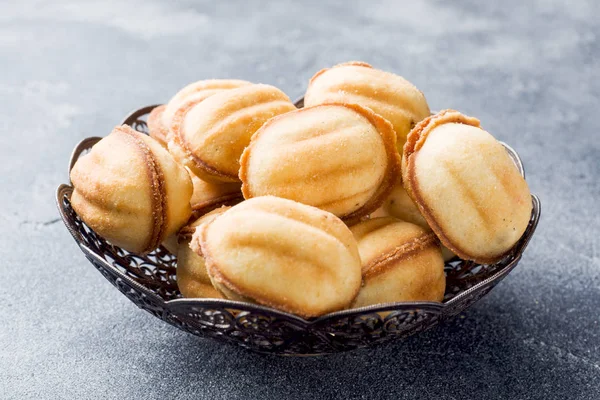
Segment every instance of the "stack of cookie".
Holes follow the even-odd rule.
[[[309,318],[343,309],[399,301],[443,301],[445,286],[444,261],[455,256],[485,264],[499,260],[516,244],[528,225],[532,205],[528,187],[502,145],[481,127],[478,120],[449,109],[432,116],[423,93],[405,79],[358,61],[321,70],[310,81],[302,109],[297,109],[282,91],[272,86],[237,80],[205,80],[185,86],[166,105],[155,108],[148,118],[150,137],[120,125],[77,161],[70,174],[74,189],[71,200],[74,210],[87,225],[110,242],[134,253],[147,253],[162,244],[178,256],[177,283],[183,296],[193,298],[224,298],[258,303]]]

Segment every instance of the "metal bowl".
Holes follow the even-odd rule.
[[[144,256],[135,255],[110,244],[94,232],[76,215],[69,202],[73,187],[64,183],[58,187],[56,194],[57,206],[64,223],[86,257],[109,282],[140,308],[185,331],[201,337],[212,338],[259,352],[284,355],[317,355],[343,352],[404,338],[429,329],[464,310],[484,296],[509,273],[516,267],[535,230],[540,217],[540,200],[532,194],[533,209],[529,224],[521,239],[502,260],[494,264],[484,265],[456,258],[445,263],[446,291],[443,303],[427,302],[403,302],[383,304],[335,312],[315,319],[307,320],[291,314],[255,304],[221,299],[183,299],[176,284],[176,258],[162,247]],[[155,106],[148,106],[133,112],[122,122],[147,135],[146,117]],[[81,141],[73,151],[69,166],[69,172],[77,159],[102,138],[92,137]],[[516,152],[504,143],[508,153],[524,176],[523,166]],[[303,106],[300,98],[296,106]]]

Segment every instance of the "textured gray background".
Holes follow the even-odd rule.
[[[581,1],[359,1],[303,3],[298,1],[170,2],[156,0],[73,2],[0,2],[0,164],[1,168],[0,227],[0,398],[178,398],[371,398],[594,399],[600,398],[600,141],[597,130],[600,105],[599,1]],[[451,107],[480,118],[485,128],[517,149],[525,162],[532,191],[542,197],[543,220],[519,267],[486,298],[450,323],[403,342],[337,356],[299,359],[262,356],[187,335],[134,307],[91,267],[57,218],[53,197],[56,186],[66,180],[67,159],[74,144],[86,136],[104,136],[132,108],[165,100],[185,83],[204,78],[233,77],[277,85],[293,98],[302,94],[309,78],[320,68],[348,60],[364,60],[407,77],[425,93],[433,110]]]

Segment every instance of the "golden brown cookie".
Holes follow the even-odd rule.
[[[215,94],[223,91],[249,85],[252,83],[243,80],[225,79],[213,79],[211,80],[203,80],[192,83],[186,86],[176,93],[167,104],[154,108],[148,118],[148,125],[150,136],[158,140],[163,146],[167,145],[171,123],[174,116],[179,107],[190,101],[199,102]]]
[[[390,217],[383,217],[364,221],[350,228],[358,244],[362,267],[363,285],[352,307],[360,307],[374,304],[405,301],[442,301],[445,289],[444,265],[438,240],[431,230],[422,228],[416,225]]]
[[[260,84],[253,84],[215,94],[199,103],[188,102],[186,107],[180,107],[176,113],[171,126],[172,137],[169,143],[169,150],[178,156],[194,174],[207,181],[238,182],[239,158],[252,136],[266,121],[275,116],[294,110],[295,107],[283,92],[272,86]]]
[[[132,129],[128,126],[124,125],[115,128],[109,135],[98,142],[89,153],[81,157],[74,166],[71,172],[71,179],[74,189],[71,199],[72,206],[82,220],[97,233],[112,243],[134,253],[146,253],[158,247],[161,242],[174,233],[187,221],[191,213],[190,200],[192,193],[192,185],[189,175],[157,141]]]
[[[369,108],[392,123],[397,136],[397,148],[400,154],[407,135],[415,124],[430,115],[429,107],[423,94],[412,84],[402,77],[394,74],[376,69],[364,62],[348,62],[318,71],[310,81],[304,100],[305,106],[310,106],[333,102],[340,103],[355,103]]]
[[[482,263],[491,263],[498,260],[510,250],[523,234],[529,222],[532,206],[529,188],[503,146],[491,135],[482,129],[478,120],[453,110],[445,110],[422,121],[411,131],[404,149],[402,169],[404,186],[428,223],[444,245],[460,257]]]
[[[187,298],[224,298],[213,286],[207,273],[204,259],[202,256],[191,250],[190,245],[191,239],[198,226],[210,222],[230,208],[231,207],[221,207],[210,212],[199,218],[189,225],[181,229],[178,236],[177,265],[177,285],[182,295]]]
[[[247,200],[233,207],[210,223],[200,226],[193,235],[191,249],[204,256],[208,273],[214,286],[229,299],[255,302],[305,317],[313,317],[346,308],[356,296],[361,284],[359,256],[355,241],[346,225],[331,213],[289,200],[270,196]]]
[[[286,198],[317,207],[330,212],[351,223],[375,210],[383,201],[391,189],[399,170],[399,157],[395,148],[395,135],[391,124],[367,108],[351,104],[330,104],[296,110],[270,120],[256,133],[240,159],[240,178],[243,182],[242,191],[246,199],[258,196],[271,195]]]

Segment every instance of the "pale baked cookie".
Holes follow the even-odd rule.
[[[261,84],[253,84],[215,94],[198,103],[191,101],[184,107],[180,107],[176,113],[171,126],[172,137],[168,147],[192,172],[200,178],[209,181],[238,182],[239,159],[244,149],[249,143],[252,136],[266,121],[273,117],[296,109],[287,96],[280,90],[272,86]]]
[[[508,252],[524,233],[530,219],[532,204],[529,188],[503,146],[491,135],[482,129],[478,120],[453,110],[445,110],[422,121],[411,131],[404,149],[402,164],[403,183],[408,193],[419,208],[425,219],[444,245],[460,257],[482,263],[493,263]]]
[[[210,222],[230,208],[228,207],[221,207],[210,212],[199,218],[189,225],[181,229],[178,235],[177,262],[176,276],[178,288],[183,296],[189,298],[224,298],[213,286],[207,273],[204,258],[192,250],[189,245],[193,234],[199,225]]]
[[[215,288],[231,299],[255,302],[305,317],[314,317],[348,307],[358,292],[361,284],[360,259],[355,240],[346,225],[331,213],[289,200],[270,196],[247,200],[233,207],[210,223],[202,225],[195,232],[190,246],[196,252],[204,256],[208,273]]]
[[[150,136],[158,140],[164,146],[166,146],[169,138],[169,133],[172,120],[177,110],[185,103],[190,101],[199,102],[217,93],[227,90],[252,84],[244,80],[225,79],[213,79],[211,80],[203,80],[192,83],[186,86],[174,95],[166,105],[159,106],[153,109],[148,118],[148,125]]]
[[[390,123],[367,108],[350,104],[329,104],[296,110],[270,120],[256,133],[240,159],[240,178],[243,182],[242,191],[246,199],[258,196],[271,195],[290,199],[326,210],[342,218],[349,223],[355,222],[379,207],[391,189],[399,170],[399,157],[395,147],[395,135]]]
[[[178,232],[175,232],[166,238],[161,244],[168,252],[174,255],[177,255],[178,248],[177,237]]]
[[[371,218],[383,217],[390,216],[398,218],[402,220],[419,226],[425,229],[430,229],[427,223],[421,214],[418,208],[414,203],[404,188],[399,176],[393,187],[392,191],[384,201],[381,207],[371,214]]]
[[[384,201],[382,206],[369,215],[371,218],[386,217],[390,216],[419,226],[427,230],[431,230],[431,229],[421,214],[418,208],[414,203],[404,188],[400,179],[398,179],[389,196]],[[444,261],[448,261],[454,258],[455,256],[451,251],[444,246],[441,246],[442,254]]]
[[[229,183],[223,182],[207,182],[197,177],[186,167],[192,181],[193,187],[193,193],[190,202],[192,212],[188,222],[191,223],[197,220],[204,215],[217,208],[224,206],[229,206],[237,204],[243,200],[243,197],[240,188],[242,183],[236,182]],[[161,244],[165,248],[172,254],[177,255],[178,251],[178,231],[165,239]]]
[[[442,301],[445,289],[444,265],[438,240],[432,231],[392,217],[383,217],[364,221],[350,228],[357,242],[362,264],[363,285],[352,307],[360,307],[374,304],[405,301]]]
[[[189,171],[193,186],[193,192],[191,200],[192,214],[192,219],[198,218],[210,211],[218,207],[225,205],[234,205],[242,201],[243,197],[241,191],[241,182],[210,182],[202,180]]]
[[[192,193],[192,185],[189,175],[157,141],[134,130],[128,126],[124,125],[115,128],[109,135],[98,142],[89,153],[81,157],[74,166],[70,174],[74,189],[71,199],[72,206],[82,220],[97,233],[115,245],[134,253],[146,253],[158,247],[160,243],[186,223],[191,213],[190,200]]]
[[[147,119],[148,132],[150,136],[158,141],[163,147],[167,147],[167,138],[169,130],[168,125],[163,124],[163,119],[164,111],[167,105],[160,105],[152,109],[152,110],[148,116]]]
[[[392,123],[397,136],[397,148],[400,153],[406,140],[406,136],[415,124],[430,115],[429,107],[423,93],[403,77],[387,72],[376,69],[364,62],[348,62],[324,69],[315,74],[310,81],[304,100],[305,107],[332,102],[353,103],[368,107]]]

